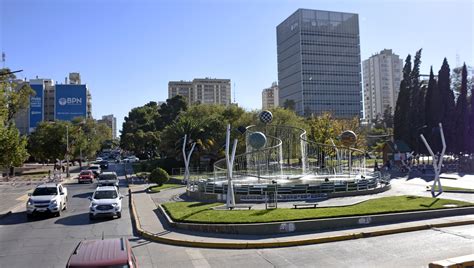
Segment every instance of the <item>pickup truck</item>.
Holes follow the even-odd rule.
[[[27,202],[26,207],[27,218],[30,219],[34,215],[40,213],[52,213],[59,217],[61,213],[61,211],[67,208],[68,195],[67,189],[60,184],[56,183],[46,183],[37,186],[33,192],[29,194],[29,198]]]

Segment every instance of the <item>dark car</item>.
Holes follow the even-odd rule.
[[[109,164],[107,160],[103,160],[96,163],[99,164],[102,170],[103,169],[108,169]]]
[[[85,240],[80,242],[70,257],[66,267],[72,268],[77,267],[125,267],[134,268],[138,267],[136,263],[136,259],[131,249],[131,247],[127,239],[123,238],[112,238],[114,239],[92,240]]]

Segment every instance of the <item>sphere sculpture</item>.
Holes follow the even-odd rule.
[[[267,139],[265,135],[261,132],[254,132],[250,134],[248,138],[249,145],[256,150],[258,150],[264,147],[266,143]]]
[[[271,112],[267,110],[262,111],[259,115],[259,118],[262,123],[267,124],[271,123],[273,118],[273,116]]]
[[[340,135],[340,139],[343,145],[347,147],[353,146],[356,142],[357,140],[357,136],[353,131],[347,130]]]

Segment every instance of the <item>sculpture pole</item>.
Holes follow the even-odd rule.
[[[187,138],[187,136],[185,133],[182,149],[185,166],[185,170],[184,179],[186,183],[188,190],[189,188],[190,183],[189,178],[189,168],[190,158],[195,147],[196,143],[194,142],[188,155],[187,155],[185,150]]]
[[[226,140],[226,150],[225,150],[227,169],[227,177],[228,181],[226,202],[226,206],[228,209],[233,206],[235,205],[235,198],[233,188],[232,178],[233,166],[238,139],[234,139],[233,148],[229,155],[230,139],[230,133],[231,127],[229,123],[227,127]]]
[[[442,193],[443,192],[439,176],[441,171],[442,164],[445,152],[446,146],[444,134],[443,130],[442,125],[443,124],[439,123],[440,132],[443,148],[440,156],[438,157],[441,159],[437,159],[431,148],[422,133],[420,136],[432,157],[433,158],[433,162],[432,162],[435,173],[435,175],[432,188],[431,187],[431,192],[433,197],[435,196],[434,191],[435,193],[435,187],[437,182],[438,184],[438,195]]]

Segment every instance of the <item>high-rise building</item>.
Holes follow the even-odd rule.
[[[280,106],[279,105],[279,90],[278,86],[276,82],[274,82],[270,88],[263,89],[262,94],[262,109],[264,110],[272,108]]]
[[[98,123],[106,124],[107,126],[111,128],[112,132],[112,136],[111,137],[112,139],[116,139],[117,138],[116,131],[116,119],[113,114],[109,115],[106,115],[102,116],[102,119],[98,120]]]
[[[378,117],[382,118],[385,110],[388,106],[392,108],[392,115],[394,112],[398,94],[402,75],[403,61],[399,56],[393,53],[391,49],[384,49],[378,54],[372,56],[363,62],[364,103],[364,117],[366,121],[371,122]]]
[[[39,122],[44,121],[53,121],[57,120],[70,121],[74,118],[78,117],[91,118],[91,96],[88,87],[84,84],[80,84],[80,77],[78,73],[71,73],[69,77],[77,78],[76,80],[71,79],[69,84],[65,79],[65,84],[59,84],[51,79],[31,79],[28,83],[35,93],[29,100],[29,104],[25,110],[21,111],[16,115],[15,120],[21,134],[29,134],[34,131]]]
[[[229,105],[231,102],[231,92],[230,79],[197,78],[192,81],[170,81],[168,85],[168,97],[171,98],[177,95],[182,95],[187,99],[189,104],[201,103],[204,104],[218,104]]]
[[[361,116],[361,76],[358,14],[315,10],[299,9],[277,26],[277,40],[279,103],[283,107],[288,100],[293,102],[297,114],[306,116],[320,114],[324,112],[330,112],[337,118],[350,118],[356,116]]]

